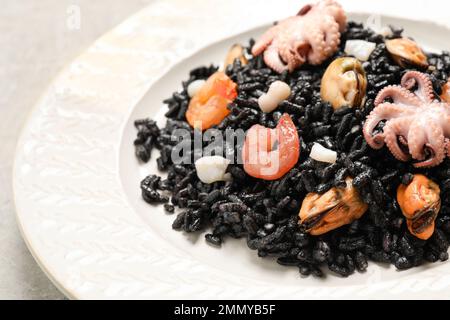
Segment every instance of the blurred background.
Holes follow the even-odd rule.
[[[1,90],[0,101],[0,270],[0,299],[63,299],[64,297],[52,284],[38,266],[27,249],[16,226],[11,184],[11,171],[16,141],[30,109],[60,69],[68,62],[72,60],[96,39],[135,12],[145,7],[153,0],[0,0],[0,86]],[[77,19],[77,13],[82,13],[82,20]]]

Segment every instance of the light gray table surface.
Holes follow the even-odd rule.
[[[55,75],[65,64],[73,59],[96,39],[133,13],[146,6],[151,0],[0,0],[0,155],[0,299],[63,299],[64,297],[51,283],[33,259],[20,235],[16,224],[11,183],[11,174],[16,141],[30,109]],[[80,25],[74,27],[73,12],[80,11]]]

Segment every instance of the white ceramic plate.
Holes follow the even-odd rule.
[[[268,22],[296,11],[300,5],[287,4],[281,8],[277,1],[269,1],[274,9],[248,14],[256,1],[245,1],[238,13],[234,9],[238,1],[192,1],[187,5],[182,1],[158,2],[132,18],[98,41],[63,71],[45,93],[30,116],[18,145],[14,173],[14,187],[19,225],[30,250],[43,269],[60,289],[71,298],[188,298],[193,299],[236,298],[291,299],[314,298],[438,298],[448,296],[450,263],[438,263],[403,272],[372,263],[367,272],[344,279],[330,275],[323,279],[309,278],[301,279],[296,268],[281,267],[269,259],[261,259],[247,248],[244,240],[227,240],[220,250],[206,244],[202,235],[188,235],[170,230],[174,216],[166,215],[161,207],[152,207],[140,200],[139,181],[149,173],[156,171],[154,164],[140,166],[135,158],[132,142],[136,132],[132,124],[135,119],[149,116],[161,119],[165,109],[161,101],[177,89],[192,67],[221,61],[229,45],[236,42],[246,43],[248,38],[260,34]],[[382,23],[404,26],[407,34],[413,36],[429,50],[449,49],[448,29],[432,23],[382,16]],[[349,14],[353,20],[366,21],[368,14]],[[205,12],[223,12],[205,16]]]

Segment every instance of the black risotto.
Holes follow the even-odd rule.
[[[406,70],[395,64],[387,53],[383,37],[357,23],[349,22],[347,30],[341,37],[341,48],[329,61],[318,67],[305,66],[292,73],[277,74],[266,66],[261,56],[250,59],[247,65],[242,66],[238,59],[225,72],[238,86],[238,97],[229,106],[231,113],[216,127],[222,131],[227,128],[247,130],[256,123],[273,129],[282,113],[288,113],[297,127],[301,142],[300,158],[296,166],[278,181],[266,181],[249,177],[240,164],[231,164],[227,170],[233,176],[233,181],[204,184],[198,179],[194,165],[173,165],[170,156],[175,142],[170,140],[173,129],[183,128],[195,133],[186,121],[185,116],[189,101],[187,86],[194,80],[207,78],[218,69],[214,66],[196,68],[190,72],[188,80],[182,83],[183,89],[164,101],[168,106],[166,127],[160,129],[151,119],[136,120],[135,124],[138,132],[135,142],[136,156],[143,162],[149,161],[152,148],[160,149],[160,156],[156,159],[159,170],[167,172],[167,179],[151,174],[141,182],[143,200],[149,203],[163,203],[167,213],[174,213],[176,207],[181,208],[172,225],[173,229],[188,232],[210,231],[204,236],[208,243],[219,247],[227,237],[245,238],[249,248],[257,251],[259,257],[274,256],[279,264],[298,267],[301,275],[323,276],[323,265],[341,276],[349,276],[357,270],[361,272],[367,268],[369,260],[393,264],[398,269],[407,269],[424,263],[447,260],[450,233],[450,162],[448,158],[438,167],[420,170],[407,163],[396,161],[387,148],[372,150],[362,136],[362,125],[365,118],[374,107],[373,102],[377,93],[385,86],[398,83]],[[343,108],[336,111],[320,99],[320,80],[328,64],[338,56],[345,56],[343,49],[346,39],[361,39],[377,43],[377,47],[363,66],[367,74],[367,99],[363,108]],[[308,192],[324,193],[334,186],[342,186],[347,175],[354,177],[353,183],[369,207],[368,211],[361,219],[320,236],[311,236],[298,224],[298,214],[303,199]],[[405,219],[396,200],[396,188],[401,183],[407,184],[415,173],[421,172],[440,185],[442,204],[433,236],[425,241],[412,236],[407,230]],[[257,99],[276,80],[282,80],[290,85],[292,93],[288,101],[284,101],[274,113],[264,113],[259,109]],[[436,68],[428,70],[438,95],[450,74],[450,53],[428,54],[429,63]],[[338,152],[338,161],[333,164],[317,162],[308,157],[314,141]],[[402,29],[392,28],[394,38],[401,37]],[[243,147],[232,145],[230,149]],[[251,39],[249,49],[254,44]]]

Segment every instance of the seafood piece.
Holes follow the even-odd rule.
[[[407,226],[411,234],[421,239],[426,240],[430,238],[434,231],[435,225],[435,220],[440,210],[441,205],[440,194],[440,189],[437,184],[421,174],[416,174],[411,182],[407,186],[403,184],[400,185],[397,190],[397,199],[403,214],[407,220]]]
[[[358,191],[352,184],[353,178],[347,177],[345,181],[347,185],[343,188],[334,187],[322,195],[317,193],[309,193],[303,201],[299,215],[301,223],[311,235],[321,235],[344,225],[349,224],[358,219],[367,211],[368,205],[362,201]]]
[[[369,28],[377,34],[378,34],[384,37],[388,37],[393,36],[393,32],[391,28],[391,27],[384,25],[381,24],[381,19],[382,18],[378,17],[373,18],[376,20],[372,21],[367,21],[366,23],[368,28]]]
[[[319,65],[334,54],[337,50],[340,43],[341,32],[345,30],[347,20],[345,13],[340,4],[333,0],[322,0],[312,5],[307,5],[300,10],[297,16],[290,17],[280,22],[276,25],[270,28],[255,44],[252,49],[252,54],[256,56],[264,53],[264,61],[271,68],[277,72],[281,73],[287,69],[291,72],[302,65],[307,62],[313,65]]]
[[[236,59],[239,59],[242,65],[246,65],[248,62],[247,58],[245,57],[244,48],[239,44],[234,44],[229,50],[225,59],[225,64],[224,62],[225,69],[228,65],[232,65]]]
[[[244,145],[242,150],[243,164],[245,172],[253,177],[265,180],[275,180],[280,178],[293,168],[299,159],[300,151],[300,144],[297,130],[291,118],[288,114],[284,114],[280,119],[276,129],[270,129],[259,125],[255,125],[250,128],[247,134]]]
[[[196,93],[190,102],[186,114],[186,119],[191,126],[198,129],[205,130],[220,123],[230,112],[227,107],[237,96],[237,86],[224,72],[216,72],[208,78],[206,82]]]
[[[327,68],[322,78],[321,85],[321,96],[323,100],[331,103],[334,109],[338,109],[345,106],[360,107],[364,101],[367,85],[367,81],[365,72],[361,64],[357,59],[349,57],[335,59]]]
[[[368,61],[371,54],[374,50],[376,47],[376,43],[370,42],[363,40],[347,40],[345,44],[345,48],[344,50],[346,54],[354,56],[356,58],[361,61]]]
[[[194,97],[201,88],[202,88],[206,81],[202,79],[199,79],[192,82],[188,85],[187,90],[188,95],[190,98]]]
[[[446,155],[450,155],[449,149],[450,127],[450,104],[436,101],[431,80],[427,74],[409,70],[403,77],[401,81],[401,86],[389,86],[380,91],[374,102],[375,107],[366,120],[363,130],[364,136],[367,142],[373,149],[380,149],[386,143],[392,154],[400,161],[407,161],[412,158],[419,161],[414,163],[414,167],[432,167],[440,164],[444,159]],[[385,122],[383,129],[377,129],[380,122]],[[384,100],[388,98],[392,99],[388,103]]]
[[[335,163],[337,159],[337,152],[326,148],[321,145],[317,143],[314,143],[312,149],[311,147],[310,157],[315,160],[317,161],[331,163]]]
[[[424,68],[428,68],[428,61],[426,56],[420,47],[413,40],[406,38],[400,38],[396,39],[388,40],[385,43],[388,51],[395,62],[400,66],[404,68],[413,65],[418,66]]]
[[[260,96],[258,102],[259,106],[262,111],[267,113],[271,112],[276,109],[279,104],[280,103],[288,98],[291,94],[291,90],[288,84],[284,82],[280,81],[276,81],[271,84],[267,93]]]
[[[227,180],[226,170],[231,161],[221,156],[205,156],[195,161],[195,166],[197,173],[197,175],[201,181],[208,184],[219,181],[223,181]]]

